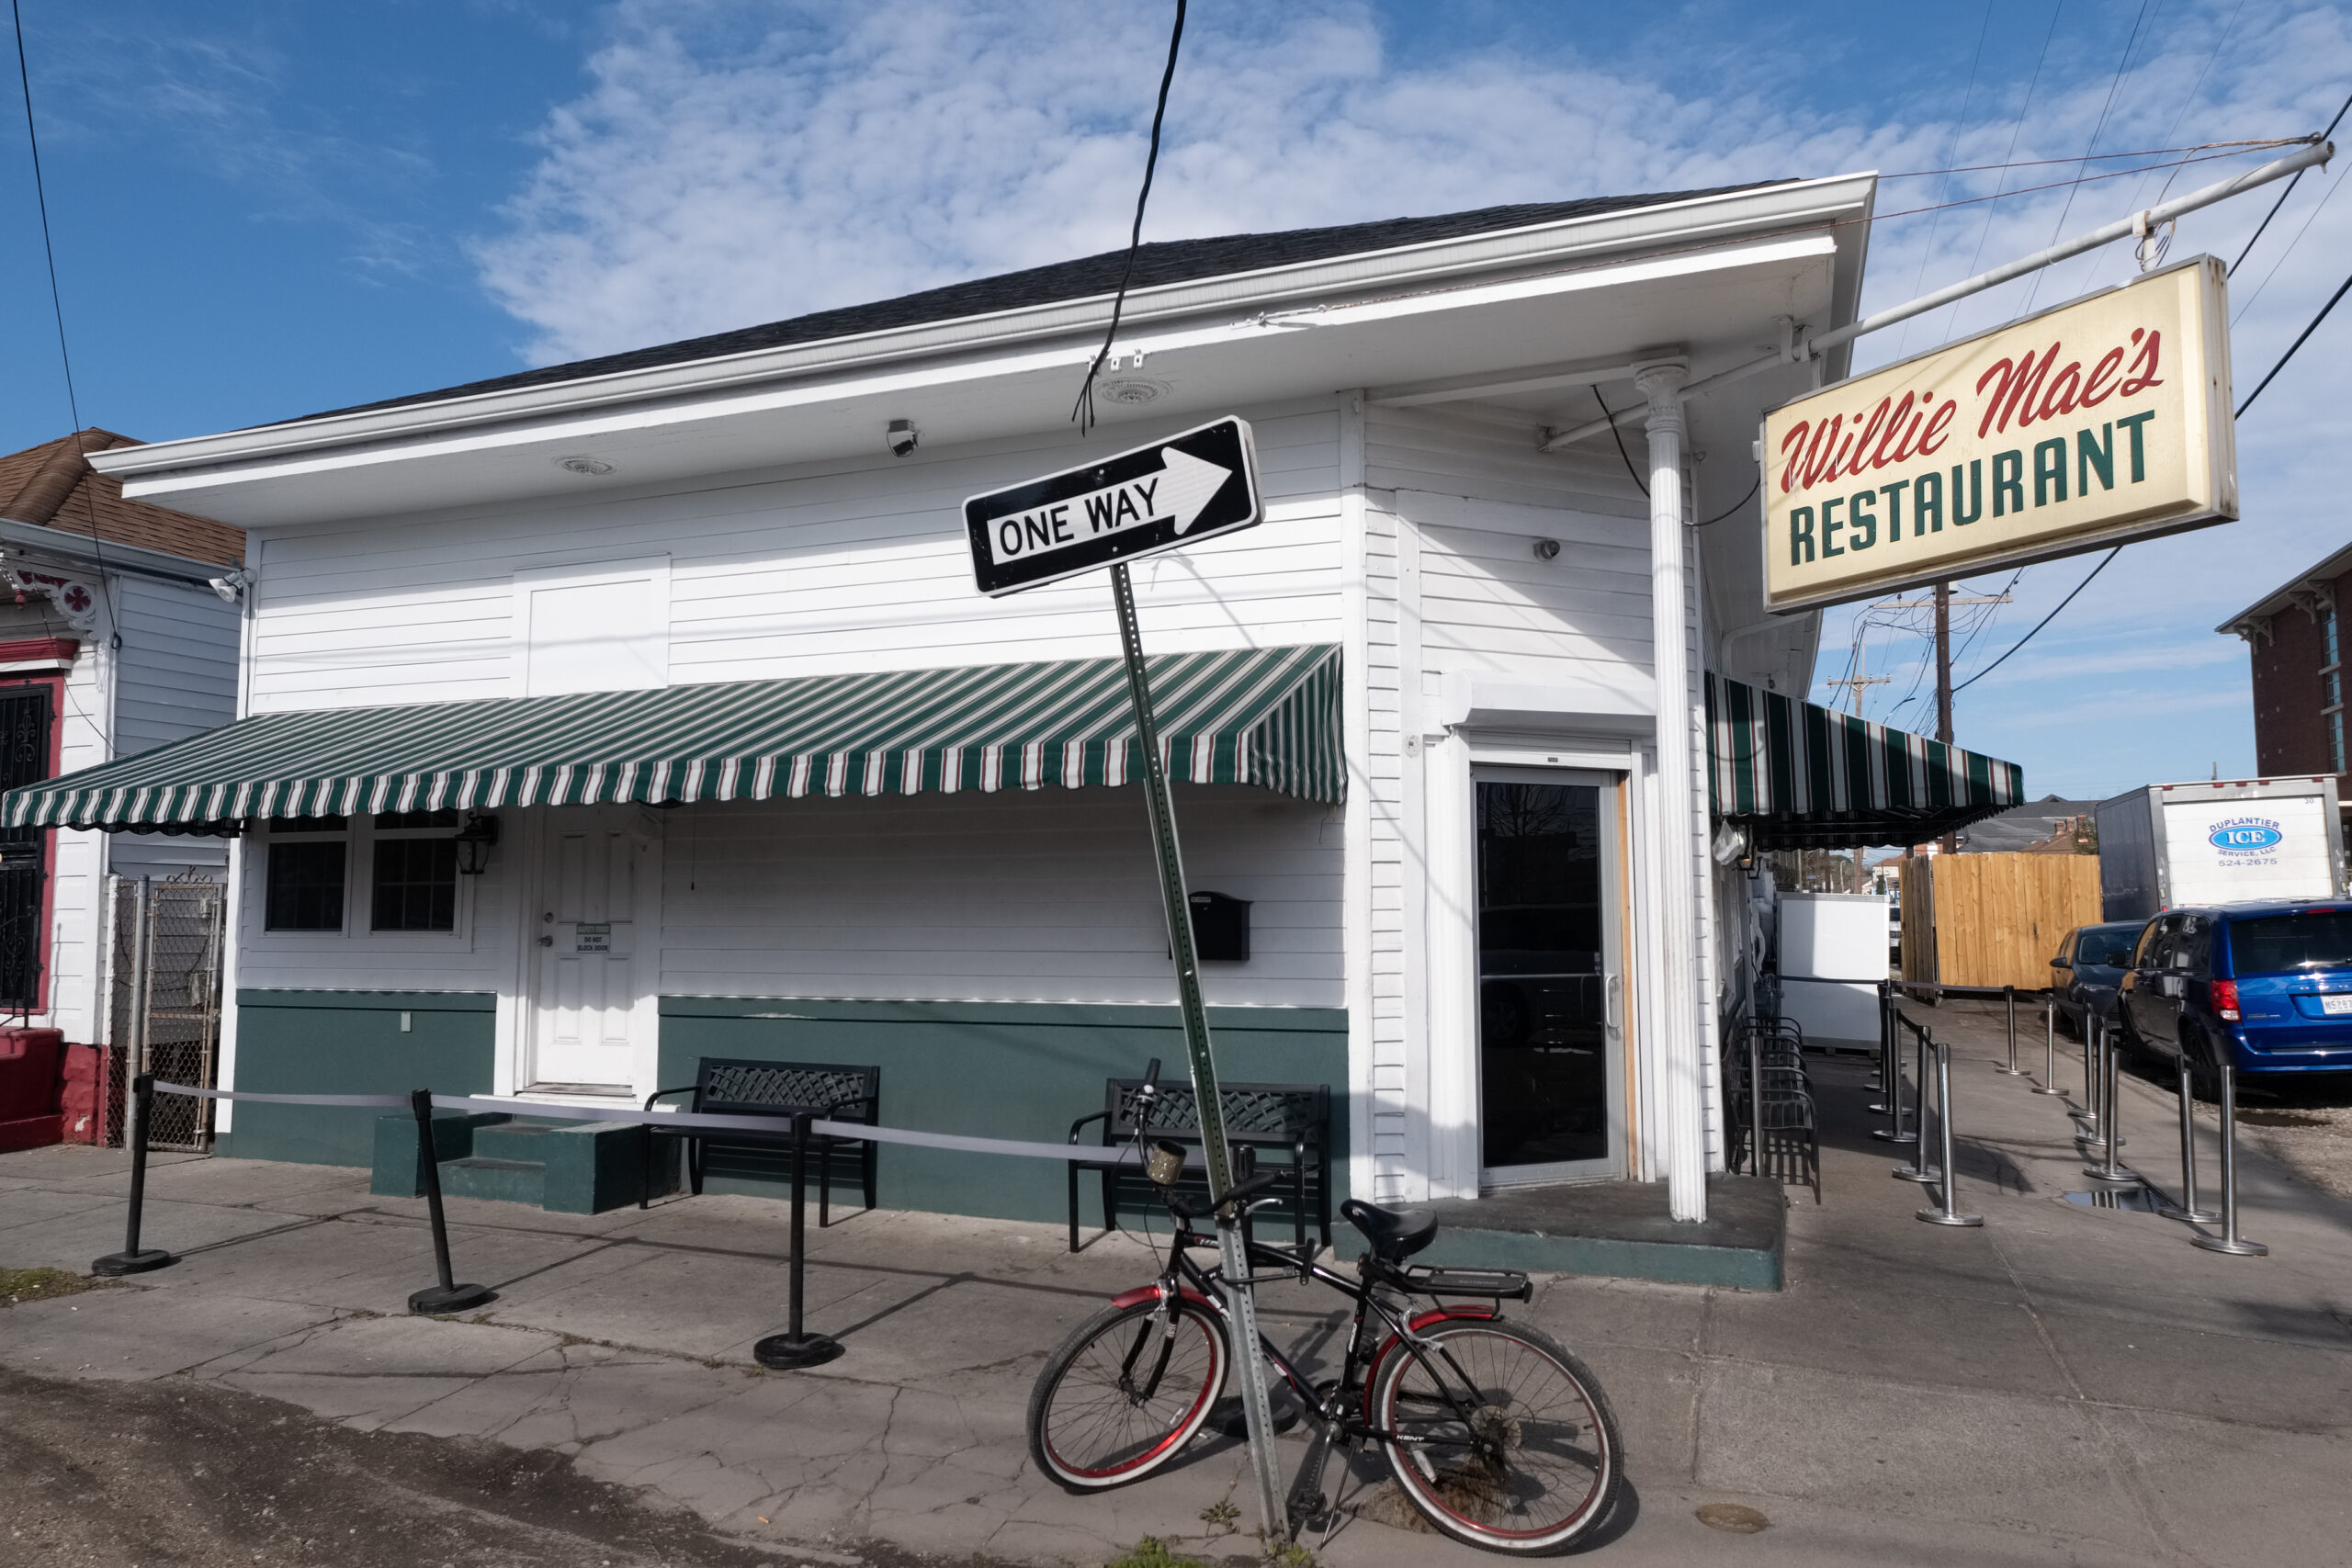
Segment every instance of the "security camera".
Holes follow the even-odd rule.
[[[1561,547],[1558,541],[1548,538],[1539,538],[1533,542],[1532,552],[1535,558],[1546,562],[1555,559],[1560,554]]]
[[[913,450],[918,443],[918,434],[910,421],[902,418],[890,421],[885,436],[893,456],[902,457]]]

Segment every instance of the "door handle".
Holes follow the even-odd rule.
[[[537,940],[538,945],[543,948],[551,948],[554,944],[554,938],[550,935],[541,935]]]
[[[1623,1030],[1621,1013],[1623,977],[1618,974],[1612,973],[1607,976],[1605,986],[1604,1021],[1605,1028],[1613,1032]]]

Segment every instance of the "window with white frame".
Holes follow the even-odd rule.
[[[266,858],[265,929],[271,931],[338,932],[344,931],[349,855],[347,818],[338,816],[273,818],[268,825],[269,841]]]
[[[267,932],[321,935],[457,935],[465,918],[457,835],[462,824],[459,811],[445,810],[270,819],[265,826],[263,927]]]

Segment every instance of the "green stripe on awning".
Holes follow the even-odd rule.
[[[2016,765],[1711,674],[1705,688],[1710,745],[1710,802],[1716,818],[1746,824],[1758,849],[1832,848],[1924,842],[2023,802],[2022,770]]]
[[[261,716],[97,768],[6,793],[7,825],[113,829],[220,823],[243,818],[455,808],[901,795],[1124,784],[1139,776],[1141,758],[1118,659],[893,672]],[[1320,803],[1344,798],[1339,649],[1311,646],[1153,657],[1149,668],[1163,751],[1172,778],[1200,784],[1244,784]]]

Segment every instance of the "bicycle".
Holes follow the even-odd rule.
[[[1317,1241],[1294,1249],[1246,1239],[1251,1285],[1280,1277],[1323,1283],[1356,1303],[1339,1376],[1317,1384],[1261,1334],[1259,1348],[1317,1431],[1287,1496],[1287,1533],[1333,1522],[1322,1481],[1332,1450],[1378,1443],[1402,1495],[1438,1531],[1473,1547],[1531,1556],[1566,1551],[1609,1515],[1623,1483],[1621,1439],[1604,1393],[1580,1360],[1541,1331],[1503,1319],[1501,1302],[1532,1298],[1524,1273],[1407,1266],[1438,1235],[1435,1216],[1350,1200],[1340,1211],[1367,1241],[1352,1280],[1316,1261]],[[1204,1201],[1176,1190],[1186,1152],[1171,1142],[1145,1145],[1140,1129],[1136,1141],[1148,1176],[1175,1222],[1174,1242],[1157,1280],[1124,1292],[1066,1338],[1041,1371],[1027,1410],[1029,1450],[1039,1469],[1069,1492],[1085,1494],[1136,1483],[1170,1463],[1203,1429],[1222,1393],[1233,1356],[1221,1265],[1200,1266],[1187,1254],[1218,1245],[1192,1222],[1224,1211],[1246,1218],[1253,1200],[1283,1173],[1241,1171],[1227,1191]],[[1152,1061],[1139,1094],[1155,1095],[1159,1062]],[[1429,1308],[1410,1312],[1391,1296],[1430,1298]],[[1439,1301],[1445,1296],[1478,1298],[1478,1306]]]

